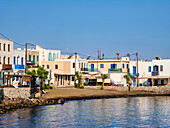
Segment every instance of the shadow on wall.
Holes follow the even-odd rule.
[[[4,98],[4,92],[3,88],[0,88],[0,104],[1,104]]]

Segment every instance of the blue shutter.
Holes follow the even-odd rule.
[[[127,69],[129,69],[129,64],[127,64]]]
[[[15,66],[16,59],[15,55],[14,58],[14,64]]]
[[[151,72],[151,66],[148,67],[148,72]]]
[[[123,63],[123,69],[125,65]]]
[[[23,65],[23,57],[21,57],[21,65]]]

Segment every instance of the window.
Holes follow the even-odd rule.
[[[104,64],[100,64],[100,68],[104,68]]]
[[[163,65],[160,65],[160,71],[163,71]]]
[[[37,56],[37,61],[39,61],[39,56]]]
[[[47,65],[47,69],[49,69],[49,65]]]
[[[129,64],[127,64],[127,69],[129,69]]]
[[[1,49],[1,42],[0,44],[0,51]]]
[[[58,69],[58,65],[55,65],[55,69]]]
[[[31,55],[29,55],[29,61],[31,61]]]
[[[4,45],[4,52],[5,50],[5,43]]]
[[[14,62],[13,62],[15,66],[16,61],[16,57],[14,55]]]
[[[73,68],[75,68],[75,63],[73,63]]]
[[[125,68],[125,65],[123,63],[123,68]]]
[[[8,57],[8,66],[10,63],[10,57]]]
[[[35,63],[35,55],[33,55],[33,60]]]
[[[8,44],[8,51],[10,51],[10,44]]]
[[[148,67],[148,72],[151,72],[151,66]]]
[[[3,64],[5,64],[5,60],[6,61],[4,56],[3,59]]]

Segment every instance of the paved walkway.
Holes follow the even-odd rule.
[[[104,90],[94,89],[85,89],[69,88],[56,88],[58,89],[45,90],[49,93],[43,95],[43,98],[52,99],[57,99],[61,98],[68,99],[85,99],[102,98],[106,98],[123,97],[128,97],[132,96],[130,97],[143,96],[149,96],[170,95],[170,94],[166,94],[150,92],[135,91],[131,92],[125,91],[118,91],[111,89]]]

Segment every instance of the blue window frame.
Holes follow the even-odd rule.
[[[23,65],[23,57],[21,57],[21,65]]]
[[[100,68],[104,68],[104,64],[100,64]]]
[[[16,57],[14,55],[14,66],[16,63]]]
[[[125,68],[125,65],[123,63],[123,68]]]
[[[151,72],[151,66],[148,67],[148,72]]]

